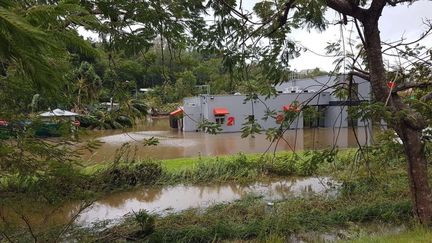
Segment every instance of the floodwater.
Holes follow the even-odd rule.
[[[225,203],[240,199],[247,194],[251,194],[262,197],[269,202],[297,197],[305,197],[318,194],[331,196],[335,196],[337,191],[339,184],[326,177],[319,177],[315,178],[280,179],[276,178],[269,179],[246,185],[241,185],[234,183],[227,183],[216,185],[179,185],[161,188],[147,188],[143,187],[132,191],[112,194],[96,202],[87,210],[82,213],[76,223],[83,225],[88,225],[103,220],[116,220],[133,211],[137,211],[144,209],[152,213],[164,214],[170,212],[176,212],[191,208],[205,208],[217,203]]]
[[[311,177],[309,178],[265,178],[253,183],[243,185],[231,182],[227,183],[203,185],[180,185],[161,187],[139,187],[132,190],[112,193],[99,199],[90,206],[80,213],[75,222],[78,225],[85,226],[89,226],[105,221],[112,225],[121,221],[124,216],[140,210],[146,210],[149,212],[164,215],[171,212],[176,212],[191,208],[198,208],[202,209],[218,203],[228,203],[240,199],[245,196],[250,194],[261,197],[269,203],[276,201],[299,197],[307,197],[315,195],[326,196],[332,197],[337,195],[337,191],[340,184],[327,177]],[[6,209],[0,210],[4,215],[13,212],[22,212],[29,217],[32,225],[41,227],[45,227],[51,225],[60,225],[70,221],[70,219],[77,216],[80,211],[81,204],[77,202],[72,202],[56,208],[49,208],[44,205],[30,205],[28,202],[20,206],[19,203],[13,205]],[[17,219],[17,216],[13,217],[13,213],[8,216]]]
[[[167,159],[183,157],[214,156],[231,154],[235,154],[240,152],[249,153],[262,153],[266,151],[270,152],[284,150],[298,150],[321,149],[330,147],[335,145],[341,148],[353,147],[357,146],[357,141],[363,145],[370,142],[371,136],[370,127],[351,128],[313,128],[307,129],[289,130],[285,133],[284,140],[280,140],[278,144],[275,143],[271,144],[266,138],[266,134],[257,134],[255,138],[249,137],[245,138],[241,138],[241,133],[222,133],[215,135],[199,132],[181,132],[170,128],[168,119],[164,118],[154,118],[143,122],[133,129],[123,130],[88,131],[83,139],[95,138],[104,143],[101,147],[92,153],[87,153],[83,155],[83,159],[95,163],[107,161],[112,161],[115,156],[117,150],[125,143],[130,143],[136,147],[136,159],[144,159],[148,158],[157,159]],[[145,147],[141,141],[152,137],[157,138],[160,143],[156,146]]]

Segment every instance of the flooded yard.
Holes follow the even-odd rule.
[[[22,205],[16,204],[10,207],[2,208],[1,212],[19,222],[18,216],[13,212],[20,212],[29,217],[29,221],[32,225],[40,227],[48,225],[62,224],[76,217],[75,224],[83,226],[89,226],[107,220],[111,226],[116,223],[126,215],[141,210],[146,210],[151,213],[156,213],[162,215],[172,212],[177,212],[191,208],[205,208],[218,203],[229,203],[248,195],[261,197],[269,203],[299,197],[307,197],[315,195],[335,197],[340,184],[327,177],[311,177],[309,178],[265,178],[249,184],[241,184],[233,182],[217,184],[197,185],[179,185],[160,187],[139,187],[132,190],[113,193],[103,196],[79,214],[82,205],[78,202],[71,202],[55,208],[49,208],[44,205],[30,205],[26,203]]]
[[[181,132],[169,127],[168,119],[164,118],[156,118],[145,121],[134,129],[123,130],[88,131],[83,139],[95,138],[103,142],[102,146],[92,153],[84,154],[83,158],[94,163],[113,160],[116,151],[123,144],[128,142],[136,146],[137,150],[136,155],[137,159],[144,159],[148,158],[159,159],[169,159],[183,157],[213,156],[232,154],[241,152],[248,153],[262,153],[266,151],[295,150],[321,149],[335,145],[341,148],[353,147],[357,146],[357,138],[359,143],[363,145],[371,141],[371,132],[369,127],[347,128],[313,128],[294,130],[289,130],[285,133],[284,140],[280,140],[276,147],[276,143],[271,144],[266,138],[266,134],[259,134],[254,137],[241,138],[241,133],[221,133],[216,135],[208,134],[201,132]],[[160,143],[157,146],[145,147],[141,141],[152,137],[158,138]]]
[[[114,193],[98,201],[80,215],[77,221],[78,224],[87,225],[103,220],[113,220],[120,219],[126,214],[144,209],[152,213],[164,214],[168,212],[176,212],[191,208],[204,208],[219,203],[228,203],[241,198],[249,194],[263,197],[266,201],[270,202],[297,197],[306,197],[314,195],[332,196],[336,195],[339,184],[327,177],[317,177],[315,178],[295,178],[287,179],[271,178],[250,184],[243,185],[236,183],[229,183],[206,185],[179,185],[160,188],[152,188],[144,187],[125,192]]]

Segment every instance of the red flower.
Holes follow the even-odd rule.
[[[283,110],[286,111],[292,111],[299,112],[300,110],[298,106],[297,105],[289,104],[290,105],[283,106]]]
[[[394,89],[396,87],[396,83],[392,81],[388,81],[390,82],[387,82],[387,87],[390,89]]]
[[[284,120],[285,118],[283,114],[278,114],[276,117],[276,122],[277,124],[281,124]]]

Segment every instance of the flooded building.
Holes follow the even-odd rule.
[[[253,100],[247,100],[247,96],[238,94],[232,95],[212,95],[206,94],[193,97],[185,98],[183,102],[183,107],[171,113],[171,127],[179,129],[186,132],[195,131],[199,131],[199,125],[203,120],[220,124],[222,132],[240,132],[244,123],[253,118],[261,125],[262,129],[266,129],[280,126],[280,121],[279,117],[284,114],[284,111],[293,110],[299,113],[289,127],[293,129],[308,127],[334,127],[365,126],[367,123],[359,119],[353,119],[349,118],[348,107],[359,104],[370,100],[370,85],[368,81],[358,77],[354,77],[351,86],[351,97],[347,98],[349,82],[344,74],[341,76],[321,76],[313,78],[299,79],[295,79],[279,84],[274,87],[278,94],[274,97],[268,98],[261,96]],[[307,106],[315,109],[321,115],[315,119],[304,119],[303,113],[301,108]],[[269,111],[274,111],[277,113],[268,118]],[[344,96],[339,93],[346,92]],[[341,86],[343,89],[336,89]]]

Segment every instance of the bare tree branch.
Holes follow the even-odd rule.
[[[364,17],[366,16],[366,10],[356,5],[353,1],[343,0],[325,0],[326,5],[336,11],[341,13],[345,15],[351,16],[363,22],[368,17]]]
[[[370,81],[370,75],[362,73],[363,72],[351,71],[349,74],[356,76],[357,76],[364,79],[368,81]]]
[[[60,238],[71,226],[82,212],[89,207],[95,202],[93,201],[89,201],[91,202],[85,202],[81,204],[78,210],[70,219],[57,236],[55,240],[55,242],[59,242]]]
[[[391,49],[396,48],[400,46],[407,46],[418,43],[419,42],[431,34],[432,30],[432,24],[426,24],[428,25],[428,29],[423,33],[415,40],[411,41],[407,43],[403,43],[403,39],[400,40],[396,42],[397,44],[383,42],[381,43],[388,46],[390,46],[382,51],[383,52],[385,52]],[[397,43],[398,42],[400,43]]]
[[[20,214],[22,220],[23,220],[29,231],[29,232],[34,240],[34,242],[37,242],[38,241],[37,237],[33,231],[33,230],[29,221],[27,217],[26,216],[21,214],[21,216]]]
[[[365,45],[366,47],[365,37],[364,39],[363,32],[361,30],[359,25],[357,19],[354,19],[355,26],[359,36],[364,47]]]
[[[392,6],[396,6],[398,4],[408,2],[408,3],[412,3],[414,1],[412,0],[386,0],[387,4],[388,4]]]
[[[428,101],[432,100],[432,92],[429,93],[420,98],[421,101]]]
[[[369,75],[368,76],[370,75],[369,72],[368,72],[356,67],[353,67],[354,70],[361,73],[365,75]]]
[[[404,83],[401,85],[395,88],[394,88],[392,92],[395,93],[401,91],[402,91],[413,88],[423,88],[427,87],[432,86],[432,82],[423,82],[419,83]]]
[[[7,225],[10,223],[8,222],[7,221],[1,210],[0,211],[0,218],[6,226]],[[6,240],[10,242],[13,242],[11,238],[8,236],[6,232],[2,231],[0,231],[0,234],[3,235]],[[2,240],[1,238],[0,241]]]

